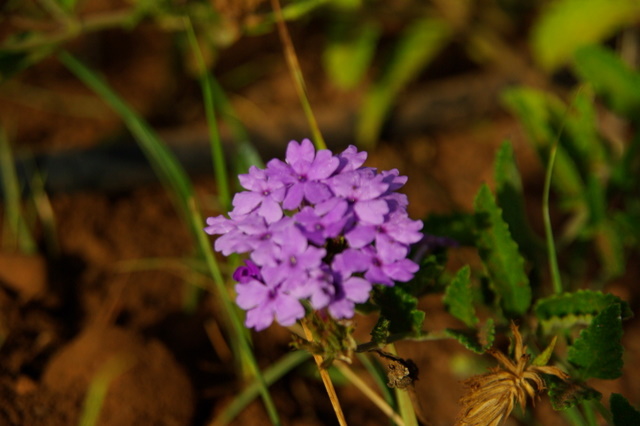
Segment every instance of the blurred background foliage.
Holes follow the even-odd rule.
[[[480,92],[518,117],[544,165],[555,138],[561,138],[554,188],[562,195],[561,207],[570,217],[560,239],[566,244],[582,239],[597,241],[609,278],[621,273],[623,237],[612,226],[634,227],[632,217],[609,216],[609,204],[621,190],[630,195],[638,188],[631,175],[637,170],[637,137],[630,134],[640,103],[640,78],[637,73],[640,2],[635,0],[446,0],[418,1],[398,0],[299,0],[283,2],[283,15],[292,32],[313,105],[324,105],[340,118],[324,120],[329,141],[337,126],[342,143],[356,142],[363,149],[372,149],[379,141],[398,139],[398,126],[388,129],[393,120],[408,123],[410,129],[424,130],[420,123],[435,119],[435,125],[446,122],[442,110],[459,110],[458,126],[468,120],[468,109]],[[182,97],[198,98],[197,81],[209,83],[208,123],[213,123],[213,107],[223,123],[223,139],[232,141],[236,173],[261,162],[254,146],[273,132],[259,128],[261,123],[291,124],[285,118],[297,108],[295,100],[278,111],[264,111],[244,94],[261,83],[276,102],[290,91],[276,76],[285,73],[271,4],[263,0],[8,0],[3,2],[0,35],[0,95],[8,100],[60,112],[67,110],[65,99],[69,98],[73,115],[108,116],[104,108],[62,83],[51,93],[41,89],[41,82],[64,75],[54,58],[65,49],[106,75],[118,92],[156,126],[188,127],[194,122],[184,118]],[[459,94],[456,103],[441,106],[436,95],[428,109],[420,101],[421,96],[432,97],[441,81],[445,89]],[[3,123],[16,143],[38,146],[27,134],[5,118]],[[498,89],[472,87],[468,75],[494,75]],[[5,195],[15,198],[17,182],[5,177]],[[147,52],[164,49],[165,61],[154,61]],[[137,91],[154,92],[145,106]],[[402,107],[413,93],[418,100],[413,107]],[[131,67],[140,69],[136,78],[125,77]],[[265,116],[264,120],[251,120],[250,115]],[[596,102],[601,100],[608,109],[602,111]],[[310,134],[298,126],[300,137]],[[13,219],[14,227],[27,228]]]
[[[471,120],[507,113],[517,118],[543,169],[555,154],[553,210],[566,291],[574,291],[587,281],[595,291],[623,274],[640,244],[640,137],[636,131],[640,111],[639,34],[640,0],[294,0],[282,2],[282,11],[298,53],[310,98],[329,146],[355,143],[362,149],[373,150],[411,135],[427,133],[430,128],[467,126]],[[300,107],[287,72],[271,3],[263,0],[4,0],[0,5],[0,161],[5,209],[3,247],[30,254],[37,250],[31,230],[41,223],[48,254],[57,252],[56,227],[46,193],[90,185],[97,189],[114,189],[120,180],[144,180],[136,162],[126,170],[132,152],[110,150],[121,141],[124,123],[175,200],[188,225],[197,259],[191,267],[214,278],[217,294],[225,294],[226,315],[233,319],[228,336],[248,336],[231,304],[224,280],[237,260],[218,266],[202,230],[202,218],[193,201],[197,194],[181,166],[193,173],[211,170],[211,156],[189,150],[192,140],[212,140],[214,171],[226,175],[215,150],[223,142],[234,175],[261,161],[270,144],[278,157],[287,139],[310,136],[304,119],[296,121]],[[517,244],[508,243],[518,260],[519,275],[531,274],[535,300],[545,282],[545,248],[524,217],[524,192],[513,152],[507,143],[499,150],[496,162],[496,202],[487,187],[482,188],[476,204],[508,225]],[[473,214],[426,218],[425,231],[474,245]],[[55,156],[58,149],[97,147],[96,156],[108,162],[106,167],[85,152],[78,162],[45,162],[39,155]],[[226,211],[230,195],[222,176],[216,175],[219,196],[206,198],[208,211]],[[56,118],[42,125],[26,113],[14,114],[16,104],[52,112]],[[516,294],[507,303],[509,310],[523,316],[534,302],[531,295]],[[248,339],[230,339],[233,353],[249,354]],[[476,315],[454,307],[464,322],[475,327]],[[257,370],[254,358],[238,361],[240,371]],[[456,278],[464,291],[470,272],[463,269]],[[31,190],[30,203],[23,203],[21,195],[27,185]],[[96,95],[79,85],[81,79]],[[590,264],[595,254],[599,269]]]

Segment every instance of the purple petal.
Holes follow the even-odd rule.
[[[299,319],[304,317],[305,312],[301,303],[296,299],[288,295],[280,294],[275,301],[274,308],[277,321],[284,326],[289,326],[294,324]]]
[[[337,173],[347,172],[355,170],[364,164],[366,160],[367,156],[367,152],[363,151],[358,152],[356,147],[354,145],[350,145],[350,146],[337,156],[340,162],[340,164],[336,172]]]
[[[340,319],[353,318],[355,311],[355,304],[351,301],[346,298],[342,298],[331,303],[328,308],[329,312],[333,318]]]
[[[417,264],[408,259],[402,259],[398,261],[391,264],[384,265],[382,268],[385,273],[395,281],[400,281],[405,282],[411,280],[416,272],[418,271],[419,267]]]
[[[388,211],[388,206],[386,202],[382,200],[367,200],[358,202],[354,205],[354,209],[358,217],[363,221],[372,224],[382,224],[384,221],[384,216]]]
[[[234,213],[238,215],[243,215],[249,213],[253,210],[259,205],[263,198],[261,194],[246,191],[235,194],[232,203],[234,207]]]
[[[315,154],[315,149],[313,145],[309,139],[305,139],[299,144],[295,141],[290,141],[287,148],[286,153],[286,160],[288,164],[292,165],[302,160],[310,163],[313,161]]]
[[[307,200],[313,204],[317,204],[329,198],[333,195],[331,191],[327,185],[322,183],[316,182],[306,182],[304,185],[304,195]]]
[[[343,287],[346,294],[349,299],[357,303],[363,303],[367,301],[369,297],[369,294],[372,288],[372,284],[368,281],[362,278],[358,277],[351,277],[343,282]]]
[[[205,232],[210,235],[215,235],[224,234],[234,229],[236,229],[236,225],[234,221],[228,219],[222,215],[214,217],[209,217],[205,220],[208,226],[204,228]]]
[[[283,208],[289,210],[294,210],[300,206],[304,197],[304,185],[299,183],[293,185],[289,188],[285,197],[283,201]]]
[[[339,159],[334,157],[330,150],[321,150],[316,153],[315,159],[308,170],[308,178],[314,180],[322,180],[328,178],[336,170],[340,163]]]
[[[283,213],[280,204],[268,197],[263,199],[261,206],[258,210],[258,214],[263,217],[264,217],[267,223],[271,223],[275,222],[279,220],[283,217]]]
[[[332,269],[337,272],[339,272],[344,276],[348,276],[355,272],[362,272],[368,269],[370,265],[370,257],[360,250],[348,249],[334,257],[332,264]]]
[[[378,234],[376,237],[376,250],[380,258],[387,262],[392,262],[399,259],[406,257],[408,253],[408,247],[405,245],[394,240],[387,235],[383,234]]]
[[[236,304],[241,308],[246,310],[251,309],[263,303],[269,298],[270,289],[262,283],[256,280],[252,280],[247,283],[242,284],[238,284],[234,287],[237,294],[236,299]]]
[[[385,273],[383,269],[377,266],[375,266],[368,269],[365,274],[365,278],[371,283],[380,284],[388,286],[393,286],[393,280]]]
[[[270,326],[273,322],[274,316],[274,312],[272,306],[268,305],[262,305],[248,311],[246,317],[245,322],[246,328],[253,328],[257,331],[263,330]]]
[[[376,230],[375,226],[371,225],[357,225],[350,231],[346,233],[345,237],[348,243],[351,248],[360,248],[366,245],[371,243],[375,238],[376,234]]]

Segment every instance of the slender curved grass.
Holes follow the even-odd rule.
[[[199,69],[199,76],[209,133],[214,171],[218,192],[218,196],[220,204],[225,212],[231,209],[231,201],[230,190],[227,175],[227,168],[217,124],[214,106],[214,99],[212,78],[207,70],[203,56],[191,22],[189,18],[184,18],[187,36]]]
[[[172,197],[178,211],[187,225],[195,243],[198,256],[204,259],[214,283],[214,292],[228,321],[226,324],[228,336],[234,336],[240,351],[235,355],[245,360],[260,384],[260,392],[272,423],[280,425],[280,421],[276,409],[257,364],[255,357],[250,347],[247,331],[231,301],[221,272],[213,253],[207,237],[203,231],[204,223],[196,202],[192,185],[185,171],[165,145],[143,119],[137,114],[90,69],[77,59],[67,52],[63,51],[58,56],[59,60],[85,84],[93,90],[118,113],[133,135],[150,162],[160,180],[167,189]]]

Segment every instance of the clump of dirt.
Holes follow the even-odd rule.
[[[67,410],[69,424],[77,424],[85,396],[91,382],[111,368],[115,369],[100,414],[98,426],[146,424],[173,426],[189,424],[194,412],[194,396],[190,381],[185,372],[162,343],[155,339],[144,339],[139,335],[125,329],[113,326],[91,325],[52,357],[44,372],[42,383],[49,398],[72,401],[76,410]]]

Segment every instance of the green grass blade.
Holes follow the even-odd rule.
[[[304,79],[291,38],[285,23],[279,0],[271,0],[272,7],[274,10],[279,35],[284,51],[285,58],[297,93],[303,110],[311,131],[313,142],[317,150],[326,149],[327,147],[310,104]]]
[[[230,190],[227,175],[227,169],[217,124],[214,106],[214,100],[212,79],[206,67],[204,59],[195,33],[193,27],[189,18],[185,18],[186,31],[189,42],[199,69],[199,79],[202,92],[206,118],[208,125],[214,171],[217,185],[219,202],[224,210],[231,210],[231,201]]]
[[[255,380],[250,384],[238,395],[234,398],[231,402],[212,422],[212,426],[219,426],[228,424],[252,401],[259,395],[259,383]],[[265,381],[268,386],[274,383],[310,357],[309,353],[305,351],[296,351],[287,354],[263,371],[263,376]]]
[[[251,165],[264,169],[264,163],[260,155],[255,147],[250,141],[249,135],[223,90],[213,76],[211,76],[213,87],[214,102],[219,106],[222,118],[229,128],[233,136],[235,150],[233,162],[234,172],[237,175],[247,173]]]
[[[172,195],[178,210],[183,217],[196,243],[198,254],[204,259],[215,284],[215,293],[228,320],[228,336],[233,336],[241,349],[238,355],[247,361],[253,373],[261,384],[261,394],[272,423],[280,424],[276,410],[249,344],[247,332],[239,317],[238,313],[231,301],[223,278],[207,237],[203,230],[204,222],[197,206],[192,186],[185,171],[172,154],[148,125],[115,93],[91,70],[67,52],[60,52],[59,57],[60,61],[82,81],[93,90],[119,114],[133,135],[155,170],[159,178]]]
[[[374,146],[386,117],[400,91],[423,70],[449,41],[452,33],[450,26],[445,20],[430,18],[420,18],[410,24],[396,46],[394,53],[381,77],[373,86],[364,101],[358,124],[356,138],[359,145],[369,148]]]
[[[15,239],[15,241],[4,243],[18,249],[21,253],[28,254],[33,254],[37,251],[37,247],[33,238],[28,228],[27,223],[22,213],[20,187],[15,166],[12,151],[5,130],[0,127],[0,176],[4,196],[5,216],[5,227]]]
[[[558,264],[557,255],[550,214],[549,201],[551,184],[553,173],[553,169],[558,149],[559,138],[551,148],[545,175],[543,194],[543,203],[542,210],[549,265],[552,278],[553,289],[555,294],[561,294],[563,290],[562,282]]]
[[[101,367],[91,382],[88,389],[79,423],[79,426],[92,426],[97,424],[104,400],[107,394],[110,383],[120,375],[133,366],[134,360],[130,357],[120,354],[106,361]]]

